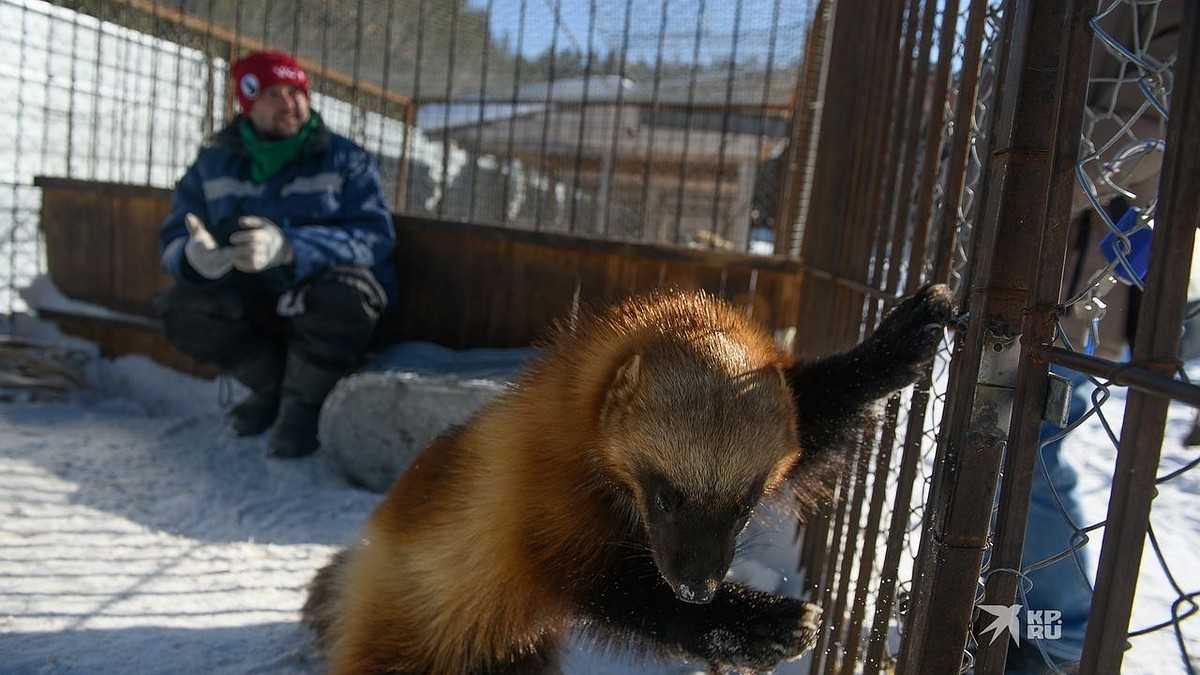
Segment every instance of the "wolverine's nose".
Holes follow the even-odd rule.
[[[717,580],[708,580],[698,583],[681,583],[676,586],[675,590],[677,598],[685,602],[696,604],[708,604],[713,598],[717,585]]]

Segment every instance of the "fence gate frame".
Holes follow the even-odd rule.
[[[1131,362],[1120,365],[1052,346],[1059,299],[1092,40],[1087,17],[1096,4],[1082,0],[1060,3],[1016,0],[1007,4],[999,43],[998,106],[984,183],[983,209],[973,242],[971,277],[966,283],[967,328],[958,335],[914,582],[909,625],[902,644],[899,673],[958,674],[969,632],[980,633],[972,620],[986,549],[992,550],[981,603],[1010,606],[1015,596],[1041,421],[1047,400],[1046,378],[1049,365],[1058,364],[1130,387],[1080,673],[1119,674],[1150,513],[1168,406],[1172,399],[1200,403],[1200,388],[1174,380],[1196,223],[1200,221],[1200,192],[1186,186],[1200,171],[1194,140],[1200,133],[1196,76],[1200,3],[1185,2],[1154,240]],[[979,639],[975,673],[1003,673],[1006,644]],[[991,512],[998,495],[998,516],[992,533]]]

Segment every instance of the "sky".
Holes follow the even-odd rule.
[[[587,52],[590,32],[593,48],[601,54],[622,49],[628,7],[633,12],[629,20],[629,57],[653,62],[657,53],[658,37],[666,9],[664,60],[691,61],[696,47],[696,32],[701,31],[699,54],[702,61],[721,60],[732,53],[735,24],[742,37],[737,46],[739,60],[756,57],[761,61],[767,60],[772,26],[776,28],[776,59],[798,55],[802,47],[803,30],[812,14],[815,0],[745,0],[739,3],[722,0],[638,0],[626,3],[619,0],[469,0],[468,6],[485,12],[490,6],[492,32],[498,39],[507,36],[515,49],[523,14],[525,23],[520,53],[531,57],[543,53],[556,43],[559,49],[569,48]]]

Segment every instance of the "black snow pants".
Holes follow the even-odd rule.
[[[228,283],[211,287],[200,287],[175,284],[159,294],[154,303],[169,341],[197,361],[214,365],[237,376],[239,369],[250,363],[269,361],[282,365],[288,354],[324,369],[345,372],[359,366],[386,303],[386,297],[379,283],[367,268],[340,266],[329,269],[302,286],[280,295],[249,275],[235,273]]]

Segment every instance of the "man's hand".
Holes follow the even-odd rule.
[[[257,273],[277,266],[291,263],[294,258],[294,250],[278,226],[268,219],[256,216],[242,216],[239,220],[240,230],[230,236],[233,266],[240,271],[246,273]]]
[[[196,272],[207,279],[213,280],[226,276],[234,265],[231,249],[218,246],[213,236],[207,229],[203,221],[193,213],[186,213],[185,224],[190,235],[184,249],[184,254],[187,261]]]

